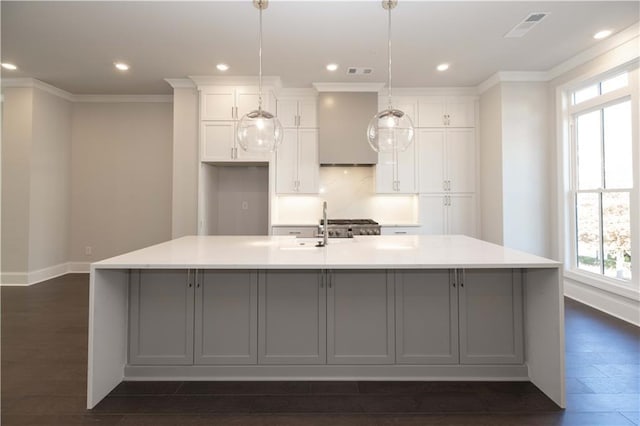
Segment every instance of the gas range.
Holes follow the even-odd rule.
[[[380,235],[380,225],[376,222],[370,219],[329,219],[327,225],[329,238],[351,238],[357,235]],[[323,224],[321,219],[320,222],[320,229],[322,229]]]

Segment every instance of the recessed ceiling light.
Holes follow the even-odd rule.
[[[445,63],[438,65],[437,68],[438,71],[445,71],[449,69],[449,64]]]
[[[128,64],[121,62],[118,62],[114,63],[114,65],[117,69],[121,71],[125,71],[129,70],[130,66]]]
[[[217,63],[216,68],[220,71],[227,71],[229,69],[229,65],[222,63],[218,64]]]
[[[9,63],[1,63],[2,68],[9,70],[17,70],[17,66],[13,64]]]
[[[333,63],[332,64],[328,64],[326,67],[327,70],[332,72],[337,70],[338,69],[338,65]]]
[[[593,37],[593,38],[598,40],[603,39],[611,35],[613,31],[609,30],[604,30],[596,33]]]

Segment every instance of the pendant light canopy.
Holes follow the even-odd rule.
[[[379,152],[386,152],[403,151],[407,149],[412,142],[414,137],[414,128],[411,120],[405,112],[393,108],[392,103],[391,65],[392,61],[391,48],[391,10],[397,6],[397,0],[382,0],[382,7],[388,11],[388,107],[374,116],[368,125],[367,134],[368,141],[374,151]]]
[[[245,114],[238,123],[236,137],[238,143],[243,150],[251,152],[268,152],[275,151],[278,147],[283,137],[283,130],[279,121],[275,115],[262,109],[262,11],[268,7],[268,0],[253,0],[254,6],[259,9],[259,48],[258,52],[259,62],[259,88],[258,109]]]

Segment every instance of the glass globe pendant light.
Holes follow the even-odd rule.
[[[275,151],[282,140],[283,136],[283,130],[279,121],[275,115],[262,109],[262,11],[268,7],[268,0],[253,0],[254,6],[259,9],[259,48],[258,52],[259,60],[259,86],[258,109],[245,114],[240,120],[237,126],[236,137],[238,143],[244,151],[253,152],[268,152]]]
[[[388,108],[377,113],[371,120],[368,126],[367,133],[368,142],[374,151],[379,152],[394,152],[406,150],[412,142],[414,137],[414,128],[411,120],[406,113],[398,109],[394,109],[392,105],[392,79],[391,66],[392,62],[391,51],[391,10],[397,6],[397,0],[382,0],[382,7],[388,11]]]

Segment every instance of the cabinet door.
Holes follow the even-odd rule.
[[[416,146],[415,141],[404,151],[398,151],[397,156],[396,176],[397,178],[396,192],[408,194],[413,194],[417,192],[416,187],[416,172],[415,168],[416,156]]]
[[[246,91],[239,89],[236,92],[236,97],[237,115],[236,119],[239,120],[246,114],[254,110],[257,110],[258,108],[259,97],[257,91]],[[263,93],[263,102],[262,109],[274,113],[276,111],[269,111],[268,98],[267,93]]]
[[[446,113],[449,117],[448,127],[475,127],[475,102],[474,98],[465,96],[461,96],[457,97],[447,97]]]
[[[445,212],[446,214],[445,197],[442,195],[421,195],[419,202],[419,213],[421,228],[421,232],[424,234],[440,235],[446,233]]]
[[[297,175],[298,130],[295,128],[288,128],[284,130],[284,136],[280,146],[276,152],[276,193],[283,194],[296,193],[298,176]]]
[[[208,121],[201,124],[201,161],[230,161],[233,157],[235,130],[235,124],[231,121]]]
[[[196,283],[195,332],[195,364],[255,364],[257,360],[257,272],[237,270],[232,271],[216,270],[209,271],[199,271]]]
[[[317,99],[301,99],[298,103],[299,127],[304,128],[317,128]]]
[[[402,111],[409,116],[412,122],[414,127],[418,127],[418,101],[417,97],[410,97],[406,96],[396,97],[394,95],[393,102],[393,107]],[[388,97],[382,97],[379,102],[380,110],[388,108]]]
[[[318,129],[308,129],[300,128],[298,131],[298,155],[297,162],[298,188],[297,193],[317,194],[319,190],[319,174],[318,151]]]
[[[129,363],[140,365],[188,365],[193,363],[193,336],[194,292],[193,283],[187,270],[142,270],[131,272],[130,293],[130,325]]]
[[[444,173],[445,155],[445,141],[446,129],[420,129],[418,133],[418,159],[419,181],[419,190],[423,193],[441,192],[446,190]]]
[[[396,285],[396,362],[410,364],[458,364],[458,294],[456,286],[452,278],[454,272],[447,270],[417,270],[415,271],[396,271],[395,275]]]
[[[259,364],[324,364],[326,360],[326,288],[324,284],[323,275],[320,271],[306,270],[269,270],[261,274],[259,289]]]
[[[235,120],[235,89],[231,87],[217,87],[215,88],[204,89],[200,92],[201,120]]]
[[[475,196],[468,194],[452,194],[448,196],[448,205],[446,210],[447,220],[447,234],[459,234],[476,237],[477,233],[476,206]]]
[[[331,364],[393,364],[395,359],[394,340],[394,302],[393,281],[387,276],[391,274],[384,270],[372,270],[344,271],[329,272],[327,306],[327,361]]]
[[[396,193],[396,187],[395,183],[396,179],[396,156],[390,152],[382,152],[378,154],[378,161],[375,167],[376,181],[376,192],[384,194],[387,193]]]
[[[452,192],[475,192],[476,168],[475,169],[476,160],[475,137],[474,129],[447,129],[446,134],[446,178],[450,183],[449,190]]]
[[[280,122],[283,127],[297,127],[296,119],[298,112],[298,104],[297,100],[285,99],[279,99],[277,102],[277,115]]]
[[[479,269],[475,270],[464,270],[459,285],[460,333],[460,359],[462,364],[521,364],[523,360],[523,340],[522,279],[520,270],[498,269]]]
[[[420,96],[418,103],[418,109],[419,123],[417,127],[445,127],[445,122],[444,117],[446,113],[446,99],[442,96]]]

